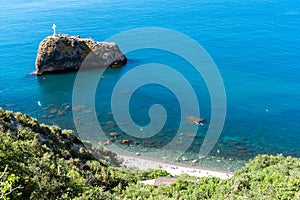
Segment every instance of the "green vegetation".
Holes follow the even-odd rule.
[[[103,199],[205,199],[300,199],[300,159],[291,157],[262,155],[256,157],[234,175],[231,179],[223,180],[216,178],[203,178],[198,182],[189,182],[179,178],[177,182],[167,187],[145,186],[138,184],[140,180],[152,179],[161,176],[170,176],[167,172],[160,170],[153,170],[141,171],[137,169],[128,169],[120,166],[120,161],[115,154],[100,147],[93,147],[88,143],[84,143],[74,136],[72,131],[62,130],[58,127],[39,124],[37,120],[23,114],[0,109],[0,199]]]

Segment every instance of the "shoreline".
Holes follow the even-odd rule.
[[[117,153],[118,157],[122,159],[122,166],[129,167],[127,168],[133,167],[137,167],[137,168],[142,170],[153,169],[161,169],[165,170],[173,176],[178,176],[182,174],[186,174],[191,176],[200,177],[216,177],[222,179],[228,179],[230,178],[235,174],[231,172],[212,170],[206,168],[190,166],[187,166],[183,164],[177,163],[170,163],[153,159],[154,158],[151,158],[140,156],[127,155],[123,154]]]

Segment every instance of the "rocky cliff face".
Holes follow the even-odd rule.
[[[79,36],[72,36],[61,34],[55,36],[48,36],[40,43],[36,60],[36,74],[40,75],[41,74],[54,72],[67,71],[71,71],[78,70],[84,62],[85,67],[118,67],[123,65],[127,63],[127,59],[124,54],[120,50],[116,43],[102,42],[97,42],[89,38],[83,38]]]

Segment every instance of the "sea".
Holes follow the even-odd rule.
[[[268,154],[300,157],[300,1],[294,0],[192,0],[188,1],[176,0],[164,0],[160,1],[148,0],[138,1],[92,0],[88,1],[62,0],[45,1],[39,0],[12,0],[0,4],[0,108],[25,113],[37,119],[42,123],[59,126],[64,129],[71,129],[83,139],[89,138],[94,145],[104,144],[108,140],[117,148],[129,153],[141,152],[142,156],[148,152],[158,152],[174,140],[175,145],[189,144],[187,149],[177,158],[175,162],[223,170],[229,169],[238,170],[249,160],[260,154]],[[123,67],[105,70],[98,81],[93,96],[88,89],[89,83],[98,72],[93,70],[84,72],[87,85],[78,92],[85,99],[92,99],[96,105],[74,104],[74,85],[78,73],[49,74],[41,76],[30,75],[35,69],[35,61],[39,44],[45,37],[53,34],[52,24],[57,26],[57,33],[90,37],[97,41],[106,41],[118,34],[133,30],[162,29],[162,38],[169,38],[165,31],[183,35],[202,46],[214,62],[225,90],[226,110],[224,125],[219,134],[210,126],[212,121],[212,98],[209,86],[186,59],[165,50],[145,47],[125,53],[129,62]],[[206,119],[200,124],[189,123],[196,129],[195,133],[182,132],[179,128],[180,123],[187,123],[180,109],[182,102],[168,85],[155,84],[155,75],[167,79],[173,78],[153,66],[159,65],[175,70],[189,82],[197,99],[200,116]],[[131,118],[143,134],[135,135],[120,127],[128,121],[117,122],[114,117],[117,111],[113,110],[111,100],[114,92],[131,95],[129,102],[116,102],[126,107]],[[147,84],[141,85],[133,91],[126,87],[121,91],[114,90],[118,82],[133,69],[141,69],[137,77],[131,76],[125,86],[140,80],[148,80]],[[209,154],[199,158],[199,151],[210,128],[216,136]],[[164,123],[157,133],[144,128],[154,120],[150,117],[155,117]],[[165,108],[166,119],[162,120],[156,115],[148,115],[156,111],[152,105],[161,105],[155,108]],[[74,112],[79,110],[86,115],[86,119],[79,120],[74,118]],[[156,153],[156,159],[168,159],[168,152]],[[128,48],[125,43],[119,44],[120,50]],[[91,132],[99,129],[88,129],[96,125],[102,132]],[[129,37],[127,44],[134,43],[136,39]],[[78,130],[78,125],[85,128],[86,133]],[[97,120],[91,121],[88,116],[95,115]],[[92,134],[94,138],[86,137],[85,133]],[[180,50],[180,41],[173,40],[177,44]],[[154,81],[149,80],[149,71]],[[193,97],[186,95],[187,99]],[[151,44],[151,36],[148,42]]]

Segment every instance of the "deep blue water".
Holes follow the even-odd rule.
[[[41,1],[16,1],[0,5],[0,107],[29,114],[43,122],[57,125],[63,128],[74,129],[71,107],[72,103],[72,89],[76,73],[53,75],[47,75],[40,77],[28,75],[35,70],[35,59],[39,42],[47,36],[52,34],[52,24],[56,23],[58,32],[92,38],[99,42],[123,31],[144,27],[161,27],[171,29],[187,35],[203,46],[216,63],[224,82],[227,99],[227,112],[225,125],[219,141],[210,155],[221,159],[221,165],[232,166],[226,161],[233,157],[236,163],[245,161],[260,153],[282,154],[300,157],[300,55],[300,2],[295,0],[281,1],[277,0],[269,1],[242,0],[226,1],[221,0],[181,1],[125,1],[97,1],[81,2],[70,0],[45,2]],[[210,119],[210,99],[206,86],[200,76],[195,76],[191,67],[186,61],[171,53],[150,49],[145,49],[128,53],[129,63],[123,68],[108,70],[100,84],[96,96],[98,118],[105,131],[119,131],[118,127],[105,127],[105,122],[113,119],[111,115],[110,99],[113,86],[121,76],[138,65],[149,63],[159,63],[170,65],[188,78],[194,88],[198,88],[197,96],[200,102],[201,116]],[[158,103],[165,107],[169,116],[161,135],[151,138],[152,147],[163,145],[174,136],[178,121],[179,110],[176,98],[168,89],[155,85],[142,87],[135,92],[130,105],[132,118],[141,126],[149,124],[148,110],[151,105]],[[198,134],[202,136],[195,140],[189,152],[197,152],[206,131],[205,127],[199,127]],[[43,106],[37,105],[38,100]],[[205,125],[210,124],[208,119]],[[216,160],[210,158],[212,163]],[[123,139],[129,138],[123,135]],[[143,141],[139,141],[142,147]]]

